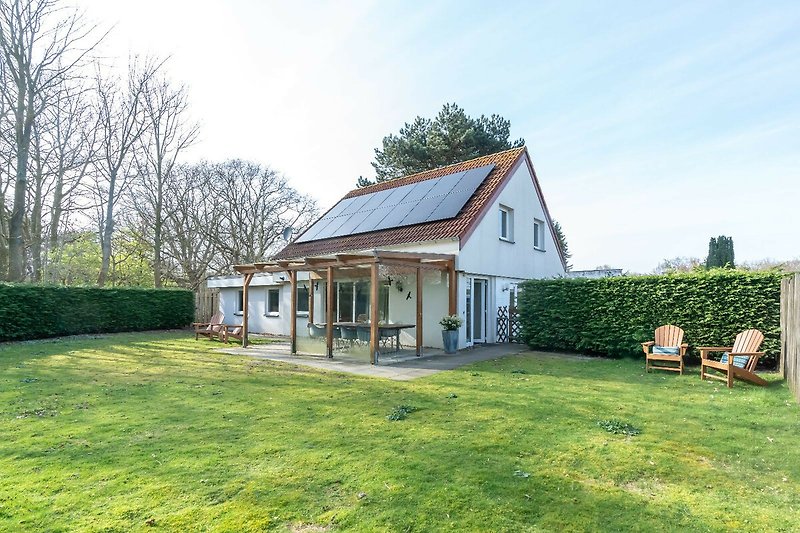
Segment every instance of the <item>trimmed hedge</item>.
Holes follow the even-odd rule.
[[[78,334],[163,329],[183,327],[192,322],[194,314],[194,294],[187,290],[165,289],[75,287],[16,284],[0,284],[0,341],[19,340]]]
[[[780,285],[782,274],[733,271],[720,269],[696,273],[622,277],[598,279],[564,279],[534,280],[523,283],[519,301],[519,308],[523,339],[531,348],[568,351],[615,356],[644,356],[639,343],[653,339],[654,328],[664,324],[674,324],[684,329],[691,354],[697,357],[696,346],[730,346],[736,334],[744,329],[757,328],[766,335],[761,349],[767,353],[759,362],[766,367],[776,367],[780,354]]]

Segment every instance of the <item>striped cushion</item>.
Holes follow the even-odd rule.
[[[733,355],[733,365],[740,368],[744,368],[749,360],[749,356],[737,356]],[[730,354],[726,351],[721,358],[720,362],[724,364],[728,364],[728,357]]]
[[[652,350],[652,354],[674,355],[678,355],[680,353],[680,349],[678,346],[672,347],[654,346]]]

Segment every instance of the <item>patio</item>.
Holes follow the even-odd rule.
[[[372,364],[368,359],[343,353],[339,354],[334,358],[305,353],[292,354],[290,342],[285,343],[252,344],[247,348],[224,348],[221,352],[234,355],[245,355],[253,358],[300,365],[325,370],[349,373],[358,375],[384,378],[399,381],[406,381],[435,374],[445,370],[450,370],[477,362],[495,359],[524,351],[527,347],[517,344],[493,344],[462,350],[455,354],[446,354],[441,350],[427,350],[423,356],[417,357],[410,349],[394,354],[381,356],[379,360],[380,364]]]

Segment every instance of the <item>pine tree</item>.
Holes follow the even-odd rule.
[[[418,116],[412,123],[406,123],[397,135],[393,134],[384,137],[381,148],[375,148],[375,161],[371,163],[376,172],[376,183],[399,177],[452,164],[524,145],[524,139],[510,140],[510,121],[498,115],[470,117],[456,104],[445,104],[434,120]],[[357,186],[362,187],[375,183],[360,176]]]
[[[568,262],[572,255],[569,251],[568,244],[565,235],[561,226],[559,222],[553,219],[553,228],[556,234],[557,239],[557,243],[560,248],[566,264],[565,269],[566,271],[570,271],[572,269],[572,265]]]

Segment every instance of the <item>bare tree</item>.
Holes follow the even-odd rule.
[[[40,281],[43,277],[48,252],[57,250],[64,215],[76,207],[77,200],[74,196],[92,160],[97,129],[92,122],[91,108],[85,94],[85,88],[79,85],[67,84],[56,89],[56,94],[49,98],[50,103],[36,121],[33,130],[31,149],[31,182],[29,186],[29,197],[30,213],[28,226],[30,251],[34,281]]]
[[[209,178],[212,174],[210,163],[200,163],[192,165],[183,165],[173,170],[171,184],[165,191],[163,208],[164,212],[164,224],[163,229],[165,262],[171,265],[170,278],[179,285],[193,289],[197,289],[207,276],[217,251],[214,245],[218,228],[218,222],[227,208],[208,194]]]
[[[251,262],[265,259],[282,247],[282,230],[289,226],[301,231],[312,222],[317,212],[316,203],[310,198],[300,194],[290,186],[284,177],[267,168],[254,163],[238,160],[231,160],[220,163],[202,163],[178,166],[173,173],[173,178],[164,195],[164,225],[165,261],[173,266],[172,279],[179,285],[196,288],[211,274],[227,272],[232,264]]]
[[[211,266],[224,271],[231,265],[264,260],[277,251],[282,244],[283,228],[302,229],[311,223],[318,213],[315,201],[292,188],[285,177],[270,169],[257,164],[236,159],[213,165],[211,178],[209,182],[211,197],[227,202],[225,213],[216,221],[217,229],[213,243],[218,252],[215,257],[218,261]]]
[[[144,119],[143,106],[145,92],[162,63],[149,60],[143,62],[133,59],[130,64],[127,79],[124,83],[104,77],[98,72],[96,82],[96,90],[98,125],[98,146],[97,177],[93,189],[96,200],[98,227],[102,253],[102,262],[97,285],[104,286],[109,273],[115,218],[115,208],[130,184],[136,170],[133,152],[147,125]]]
[[[14,197],[9,224],[9,266],[8,279],[17,281],[25,278],[25,257],[23,231],[28,189],[28,166],[34,123],[47,104],[47,95],[75,71],[86,56],[102,38],[91,40],[95,27],[86,24],[78,10],[62,8],[56,0],[0,0],[0,59],[4,64],[8,82],[2,85],[2,96],[9,110],[13,124],[12,134],[14,157]]]
[[[189,120],[188,113],[188,98],[185,86],[174,86],[164,77],[151,79],[143,94],[143,111],[147,129],[140,141],[140,147],[136,152],[137,166],[140,178],[134,190],[135,199],[133,206],[151,239],[153,251],[153,265],[154,287],[161,287],[164,279],[163,266],[164,209],[165,193],[173,178],[173,170],[180,155],[198,139],[199,125]]]

